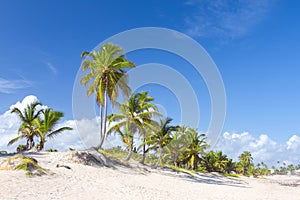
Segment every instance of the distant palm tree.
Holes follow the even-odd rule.
[[[99,150],[102,146],[106,135],[106,125],[107,115],[108,97],[112,105],[115,105],[117,96],[119,95],[119,89],[123,92],[124,96],[128,97],[130,93],[130,89],[127,83],[128,81],[126,73],[125,68],[131,68],[135,67],[134,63],[126,60],[122,50],[119,46],[109,43],[103,45],[100,51],[84,52],[80,55],[87,58],[82,63],[82,71],[91,70],[87,74],[82,77],[81,83],[88,87],[87,94],[89,96],[94,93],[96,97],[96,101],[100,107],[100,142],[98,146]]]
[[[145,143],[146,144],[150,145],[149,149],[156,149],[159,153],[158,160],[156,166],[161,165],[162,165],[162,163],[163,151],[164,147],[168,145],[172,139],[172,133],[173,131],[177,131],[178,127],[179,126],[172,126],[168,125],[170,124],[172,120],[171,118],[167,118],[165,119],[160,121],[158,125],[158,131],[155,131],[150,134]]]
[[[54,130],[57,125],[59,121],[64,115],[62,112],[54,111],[53,112],[51,108],[46,108],[48,109],[42,110],[42,120],[39,120],[39,129],[38,127],[39,132],[40,142],[39,146],[39,150],[42,150],[46,141],[46,138],[51,138],[55,136],[64,131],[68,130],[72,130],[72,128],[70,127],[62,127],[55,130]]]
[[[129,152],[126,160],[130,160],[132,153],[133,149],[134,133],[144,134],[146,130],[151,130],[155,129],[154,123],[152,119],[151,119],[154,114],[160,114],[154,110],[157,108],[151,103],[145,101],[145,97],[149,93],[145,92],[141,92],[143,93],[132,94],[130,98],[123,104],[118,104],[119,106],[120,114],[112,114],[107,117],[109,121],[109,125],[115,122],[110,128],[107,132],[107,134],[111,134],[113,132],[119,133],[121,136],[123,141],[127,146]]]
[[[26,145],[26,149],[31,149],[34,145],[34,137],[38,135],[38,120],[39,116],[42,111],[41,110],[37,110],[37,106],[42,105],[37,101],[30,104],[22,111],[18,108],[16,107],[10,112],[17,114],[20,119],[22,123],[18,131],[18,136],[10,141],[9,141],[8,145],[11,145],[20,139],[25,138],[26,138],[27,142]]]
[[[209,151],[202,159],[202,164],[208,172],[209,172],[230,173],[235,170],[235,165],[232,161],[232,159],[228,158],[227,155],[223,154],[222,151],[215,151],[217,152]]]

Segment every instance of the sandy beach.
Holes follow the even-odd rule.
[[[43,152],[39,153],[26,153],[38,161],[38,163],[48,171],[48,174],[40,176],[29,177],[25,175],[24,171],[14,171],[0,170],[0,178],[1,182],[0,193],[0,199],[6,200],[13,199],[120,199],[215,199],[226,199],[230,200],[239,199],[268,199],[272,200],[281,199],[299,199],[300,193],[300,177],[296,176],[272,176],[261,178],[255,178],[241,177],[239,178],[227,177],[217,174],[206,174],[200,173],[193,176],[182,172],[175,172],[169,169],[155,169],[132,162],[127,166],[110,163],[111,167],[99,166],[88,163],[76,163],[78,160],[72,156],[77,152]],[[0,163],[4,160],[6,156],[0,156]],[[57,165],[70,167],[70,169],[63,167],[57,167]]]

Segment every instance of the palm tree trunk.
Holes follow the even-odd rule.
[[[103,124],[102,126],[103,122],[103,107],[101,103],[100,102],[99,108],[100,106],[100,112],[99,110],[100,114],[100,142],[98,146],[97,145],[97,149],[100,149],[102,145],[103,141],[102,142],[103,138]]]
[[[134,130],[132,129],[134,129],[131,125],[130,130],[130,131],[132,135],[131,139],[129,152],[126,158],[126,161],[130,160],[131,156],[132,156],[133,148],[134,144],[133,146],[134,138],[134,132],[133,134]]]
[[[28,150],[30,146],[29,137],[26,142],[26,150]]]
[[[102,136],[100,140],[99,148],[97,149],[101,149],[104,142],[105,136],[106,138],[106,130],[107,114],[107,83],[106,86],[104,93],[104,116],[102,125],[103,133],[102,131]]]
[[[146,143],[145,135],[144,133],[143,144],[144,142],[143,147],[143,152],[142,159],[140,163],[143,164],[144,164],[146,155],[146,148],[145,141]]]
[[[130,149],[126,158],[126,161],[129,161],[132,155],[132,149]]]
[[[193,170],[196,170],[197,168],[198,156],[196,155],[194,155],[193,168]]]
[[[159,149],[159,155],[158,160],[156,166],[159,166],[160,165],[161,167],[162,163],[162,158],[163,152],[163,148],[160,144]]]
[[[131,140],[131,142],[128,154],[126,158],[126,161],[129,161],[132,155],[133,147],[133,140]]]
[[[97,145],[97,149],[101,149],[104,142],[105,136],[103,128],[104,119],[103,118],[103,108],[101,105],[100,118],[100,142],[98,146]]]

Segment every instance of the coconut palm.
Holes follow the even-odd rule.
[[[72,130],[72,128],[70,127],[62,127],[55,130],[55,128],[57,125],[59,121],[64,115],[63,113],[58,111],[54,111],[50,108],[49,108],[42,110],[41,115],[42,113],[42,121],[40,118],[39,123],[39,129],[38,127],[39,135],[40,139],[39,150],[42,150],[46,141],[47,138],[52,138],[57,135],[64,131],[68,130]]]
[[[247,175],[247,173],[251,165],[253,165],[253,159],[251,153],[248,151],[244,151],[239,157],[239,161],[238,166],[240,173],[244,174],[242,175]]]
[[[124,143],[125,143],[127,147],[129,152],[126,160],[130,159],[132,154],[134,143],[133,145],[134,137],[134,133],[144,134],[147,130],[151,130],[155,128],[153,120],[151,119],[154,114],[160,114],[154,110],[157,108],[152,104],[146,101],[144,97],[148,95],[147,91],[142,93],[132,94],[130,98],[123,104],[118,104],[120,112],[119,114],[112,114],[108,116],[109,125],[112,125],[106,134],[110,134],[113,132],[120,134]]]
[[[162,163],[163,151],[164,147],[168,145],[172,139],[172,133],[173,131],[177,131],[178,127],[179,126],[174,126],[168,125],[171,123],[172,119],[171,118],[167,118],[163,120],[160,119],[158,126],[158,130],[151,133],[147,139],[148,140],[144,143],[150,145],[149,149],[156,149],[159,153],[158,160],[156,166],[161,165],[162,165]]]
[[[37,110],[37,106],[41,105],[40,102],[36,101],[26,106],[23,111],[16,107],[12,109],[11,113],[13,113],[17,114],[20,119],[22,123],[18,130],[18,136],[10,141],[9,141],[8,145],[11,145],[20,139],[26,138],[26,149],[31,149],[34,145],[34,137],[39,135],[38,134],[38,119],[41,112],[41,110]]]
[[[227,155],[223,154],[222,151],[215,151],[217,152],[209,151],[202,159],[202,164],[208,172],[209,172],[230,173],[235,170],[235,165],[233,161],[232,163],[232,159],[228,158]]]
[[[113,106],[116,104],[116,100],[119,94],[120,89],[124,95],[124,96],[128,97],[130,93],[130,89],[127,83],[128,81],[126,73],[125,68],[131,68],[135,67],[134,63],[127,61],[123,54],[123,50],[118,46],[110,43],[107,43],[102,46],[101,50],[97,51],[87,52],[83,52],[80,57],[87,57],[82,63],[82,71],[88,71],[90,72],[83,76],[81,80],[81,84],[88,86],[87,93],[88,97],[89,96],[94,93],[96,97],[96,101],[100,108],[100,142],[98,146],[99,150],[101,148],[103,143],[106,136],[106,126],[107,114],[108,98]]]
[[[172,141],[166,146],[165,151],[165,155],[166,159],[170,161],[174,166],[179,166],[181,162],[178,158],[182,157],[189,145],[190,144],[188,140],[186,132],[188,129],[187,127],[183,126],[179,126],[177,130],[172,135]]]
[[[200,134],[193,128],[189,128],[186,133],[187,135],[188,141],[187,141],[189,145],[182,157],[181,156],[180,160],[186,163],[188,162],[192,169],[196,170],[197,168],[197,164],[200,160],[200,156],[204,153],[204,151],[207,147],[206,139],[205,134]]]
[[[152,119],[152,117],[157,116],[161,116],[161,114],[157,111],[157,107],[151,102],[154,101],[154,98],[148,94],[150,92],[143,91],[142,92],[137,95],[139,95],[138,100],[139,98],[139,108],[138,112],[142,113],[145,112],[146,112],[150,115],[145,115],[143,119],[144,121],[150,123],[148,124],[154,125],[155,123]],[[142,146],[143,147],[142,158],[141,163],[144,164],[145,159],[147,151],[145,141],[146,143],[147,133],[148,133],[152,131],[157,127],[154,126],[146,126],[145,128],[141,129],[142,130],[138,133],[142,136],[143,141]]]

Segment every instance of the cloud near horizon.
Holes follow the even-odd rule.
[[[254,159],[254,162],[257,163],[262,161],[270,165],[276,165],[277,161],[283,162],[296,164],[300,164],[300,137],[296,135],[291,136],[288,141],[280,143],[276,142],[270,138],[267,134],[262,134],[258,137],[255,137],[247,132],[238,133],[234,133],[225,132],[219,140],[217,144],[214,149],[221,150],[230,157],[237,161],[240,154],[244,151],[250,151]]]
[[[231,158],[236,161],[239,155],[244,151],[250,151],[256,163],[263,161],[271,167],[273,165],[278,161],[296,164],[300,164],[300,137],[296,135],[291,136],[288,141],[279,143],[274,141],[268,135],[263,134],[258,137],[255,137],[247,132],[235,133],[225,132],[220,138],[217,144],[214,148],[214,150],[221,150]],[[48,140],[45,146],[45,150],[51,148],[61,150],[68,150],[70,147],[76,149],[84,149],[98,144],[99,138],[99,118],[93,118],[95,119],[71,120],[62,121],[57,127],[68,126],[74,129],[71,131],[67,131],[56,137]],[[20,125],[20,121],[16,115],[10,113],[11,109],[14,107],[21,109],[31,102],[38,100],[36,96],[29,95],[20,102],[18,102],[11,106],[9,110],[1,114],[0,115],[0,150],[5,150],[9,152],[14,152],[19,143],[25,143],[25,140],[19,142],[13,145],[8,147],[7,144],[11,139],[17,136],[18,129]],[[122,144],[118,136],[111,135],[105,143],[106,147],[121,145]]]

